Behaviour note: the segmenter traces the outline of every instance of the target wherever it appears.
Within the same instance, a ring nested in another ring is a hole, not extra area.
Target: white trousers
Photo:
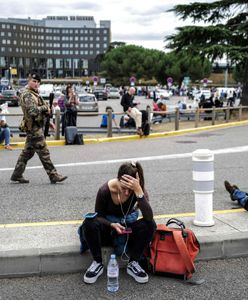
[[[141,127],[142,119],[142,113],[135,107],[133,107],[130,112],[128,111],[126,111],[127,114],[134,119],[136,124],[136,128],[137,128]]]

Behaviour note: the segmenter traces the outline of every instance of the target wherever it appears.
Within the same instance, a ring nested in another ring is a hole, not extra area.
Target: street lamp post
[[[12,71],[11,73],[12,68],[10,65],[9,70],[9,83],[10,87],[12,84]]]

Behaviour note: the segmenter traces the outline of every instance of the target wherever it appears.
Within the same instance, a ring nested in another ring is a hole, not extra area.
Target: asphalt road
[[[246,300],[248,287],[247,270],[248,258],[242,258],[238,259],[222,260],[203,262],[196,263],[198,277],[205,279],[205,283],[201,285],[195,285],[185,284],[182,280],[151,275],[148,284],[136,284],[131,277],[127,275],[124,269],[121,270],[119,279],[120,287],[119,291],[115,294],[107,293],[106,284],[106,270],[94,285],[87,285],[83,283],[81,274],[71,274],[41,277],[34,277],[14,279],[0,279],[0,300],[42,300],[52,299],[61,300],[77,300],[85,299],[92,300],[103,299],[134,300],[138,300],[142,299],[147,300],[163,300],[167,299],[174,300],[198,300],[202,299],[227,300]]]
[[[236,205],[231,202],[224,188],[223,181],[227,179],[235,183],[242,189],[247,189],[247,166],[248,156],[247,149],[237,153],[241,146],[248,146],[247,126],[239,126],[239,127],[194,133],[180,136],[132,141],[95,144],[80,146],[50,147],[51,157],[59,172],[68,176],[68,180],[61,184],[51,185],[47,176],[36,154],[28,164],[28,168],[25,173],[25,177],[31,180],[26,186],[9,182],[11,174],[21,150],[9,151],[0,151],[0,177],[1,183],[0,190],[1,198],[0,223],[11,223],[60,220],[80,220],[82,213],[93,210],[97,190],[105,181],[116,176],[117,170],[121,162],[116,160],[129,160],[133,158],[140,160],[144,168],[146,184],[154,214],[164,214],[186,212],[194,212],[194,200],[192,176],[192,158],[188,155],[197,149],[208,149],[215,150],[222,149],[215,157],[215,189],[213,205],[214,210],[232,209]],[[231,152],[230,148],[236,151]],[[181,153],[181,157],[176,156]]]

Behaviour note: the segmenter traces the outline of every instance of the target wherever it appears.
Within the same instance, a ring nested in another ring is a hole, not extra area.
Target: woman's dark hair
[[[144,189],[144,184],[145,186],[144,178],[143,169],[140,163],[138,162],[126,162],[128,163],[123,163],[120,167],[118,171],[118,173],[117,177],[119,181],[124,174],[129,175],[135,178],[136,178],[136,173],[138,172],[139,177],[140,181],[140,185],[143,191]]]
[[[66,88],[66,97],[70,96],[69,95],[69,91],[72,87],[71,83],[70,85],[69,83]]]

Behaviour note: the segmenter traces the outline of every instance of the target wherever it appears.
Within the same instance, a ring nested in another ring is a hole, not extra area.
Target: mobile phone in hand
[[[122,234],[128,234],[132,233],[132,229],[128,227],[128,228],[123,229],[121,233]]]
[[[87,219],[92,219],[96,217],[97,216],[97,212],[89,212],[83,215],[83,217]]]

